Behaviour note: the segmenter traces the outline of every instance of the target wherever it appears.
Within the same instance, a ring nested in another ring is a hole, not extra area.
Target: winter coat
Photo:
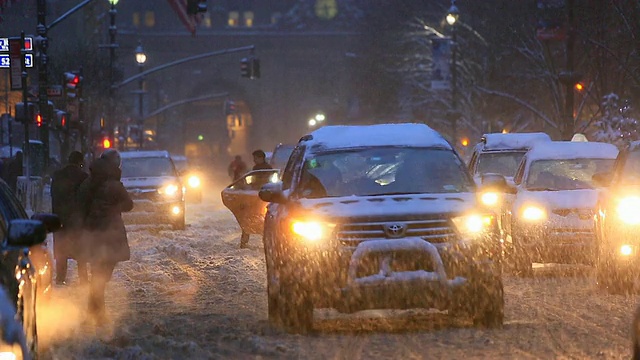
[[[92,174],[81,184],[78,193],[78,202],[84,214],[83,223],[84,234],[83,239],[83,255],[88,262],[116,262],[130,260],[130,251],[125,228],[121,213],[133,210],[133,202],[120,180],[121,170],[106,159],[98,159],[93,162],[90,169]]]
[[[80,166],[75,164],[69,164],[53,174],[51,186],[52,208],[53,213],[57,215],[65,228],[75,228],[81,225],[82,212],[77,203],[77,192],[81,184],[89,175],[82,170]]]
[[[264,163],[256,164],[253,166],[253,170],[268,170],[273,169],[273,167],[267,163],[265,161]]]
[[[235,182],[236,179],[237,180],[243,176],[247,171],[247,166],[245,162],[241,160],[234,160],[229,166],[228,170],[229,176],[231,176]]]

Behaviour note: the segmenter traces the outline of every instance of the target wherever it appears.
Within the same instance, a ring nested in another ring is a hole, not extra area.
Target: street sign
[[[0,53],[6,53],[10,52],[9,42],[9,38],[0,38]],[[33,51],[33,38],[31,37],[26,37],[25,40],[25,49],[28,51]]]
[[[10,70],[11,90],[20,90],[23,88],[22,83],[22,74],[23,70],[22,57],[22,40],[18,38],[9,38],[10,61],[10,65],[13,64],[13,66],[10,66]]]
[[[0,53],[0,68],[10,68],[11,61],[10,60],[10,55],[8,54],[4,54]],[[25,67],[30,68],[32,68],[34,63],[33,58],[33,54],[25,54]]]
[[[50,97],[61,97],[63,93],[63,89],[62,85],[50,85],[47,89],[47,96]]]

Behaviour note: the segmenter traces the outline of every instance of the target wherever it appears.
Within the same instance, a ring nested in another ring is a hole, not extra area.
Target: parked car
[[[282,170],[286,165],[292,152],[295,147],[295,145],[282,144],[278,144],[275,148],[271,155],[269,163],[274,169],[278,169]]]
[[[611,170],[618,152],[614,145],[596,142],[574,142],[558,141],[535,145],[524,157],[514,179],[516,185],[514,196],[506,196],[508,212],[504,224],[507,243],[511,248],[516,271],[525,276],[532,275],[532,262],[555,263],[574,263],[593,264],[595,248],[593,221],[598,195],[596,183],[592,179],[594,174]]]
[[[264,219],[267,204],[258,197],[258,193],[262,186],[268,183],[273,183],[278,181],[279,170],[273,169],[271,170],[257,170],[249,172],[239,179],[228,186],[223,190],[221,195],[223,203],[234,215],[240,226],[242,231],[240,246],[242,247],[246,246],[249,240],[249,236],[253,234],[258,234],[262,235],[263,231]]]
[[[22,336],[29,354],[24,354],[16,343],[15,330],[8,334],[4,332],[0,339],[0,358],[37,358],[38,344],[36,316],[36,303],[49,296],[51,291],[53,270],[50,254],[45,243],[47,233],[58,230],[61,225],[57,216],[49,214],[34,214],[30,220],[23,207],[4,181],[0,180],[0,236],[3,240],[0,246],[0,283],[16,311],[16,318],[20,323],[23,329]],[[0,316],[6,315],[5,309],[1,309]],[[1,324],[8,324],[3,320]]]
[[[477,325],[500,326],[503,321],[503,288],[501,274],[493,260],[498,237],[495,217],[477,201],[475,184],[458,154],[440,134],[423,124],[384,124],[365,126],[325,126],[302,138],[294,150],[282,176],[282,182],[265,185],[258,195],[268,203],[263,237],[267,268],[269,320],[274,323],[281,323],[292,332],[305,332],[313,327],[313,308],[333,308],[345,313],[369,309],[394,308],[436,308],[471,317]]]
[[[600,191],[595,216],[595,231],[598,248],[597,255],[596,270],[598,284],[610,292],[615,293],[630,290],[639,273],[640,255],[640,142],[633,142],[618,155],[613,171],[599,173],[594,176],[595,180],[605,188]]]
[[[185,193],[185,200],[188,202],[201,203],[202,199],[202,191],[204,176],[203,172],[194,166],[190,165],[186,156],[171,155],[171,157],[174,164],[183,184],[184,184],[186,190]]]
[[[122,214],[126,223],[167,223],[177,230],[185,229],[185,188],[167,151],[128,151],[121,152],[122,164],[122,182],[134,202],[134,209],[130,212]]]

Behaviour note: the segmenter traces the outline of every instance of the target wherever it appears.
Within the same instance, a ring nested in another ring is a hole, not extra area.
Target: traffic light
[[[30,102],[27,103],[27,113],[25,118],[25,108],[23,102],[18,102],[15,106],[15,118],[17,122],[27,123],[33,121],[36,113],[36,106],[34,103]]]
[[[37,113],[35,117],[35,122],[37,126],[37,127],[41,127],[43,124],[43,119],[42,114],[38,113]]]
[[[83,78],[79,74],[72,72],[64,72],[66,96],[69,98],[74,98],[79,97],[79,92]]]
[[[59,129],[62,130],[68,130],[69,128],[69,119],[70,115],[66,112],[61,110],[56,110],[55,115],[55,120],[54,127]]]
[[[207,5],[206,0],[187,0],[187,13],[190,15],[197,15],[198,13],[207,12]]]
[[[242,58],[241,61],[240,65],[241,75],[242,77],[251,78],[251,62],[249,58]]]
[[[260,63],[258,58],[252,56],[250,57],[246,57],[242,59],[240,64],[241,76],[246,78],[255,79],[260,78]]]
[[[254,57],[254,58],[251,59],[252,64],[251,79],[255,79],[260,78],[260,64],[259,59]]]
[[[224,104],[224,115],[227,116],[235,114],[237,110],[235,102],[233,100],[227,99]]]
[[[576,91],[580,92],[584,90],[584,85],[581,83],[579,82],[575,84],[574,87]]]
[[[110,138],[108,137],[103,137],[102,142],[102,146],[104,149],[108,149],[112,147],[112,143]]]

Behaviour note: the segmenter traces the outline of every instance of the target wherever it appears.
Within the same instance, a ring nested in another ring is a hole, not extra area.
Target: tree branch
[[[484,93],[509,99],[515,102],[529,110],[548,124],[554,128],[558,128],[558,125],[537,109],[525,101],[513,95],[506,93],[494,90],[487,89],[479,86],[475,86],[478,90]]]

